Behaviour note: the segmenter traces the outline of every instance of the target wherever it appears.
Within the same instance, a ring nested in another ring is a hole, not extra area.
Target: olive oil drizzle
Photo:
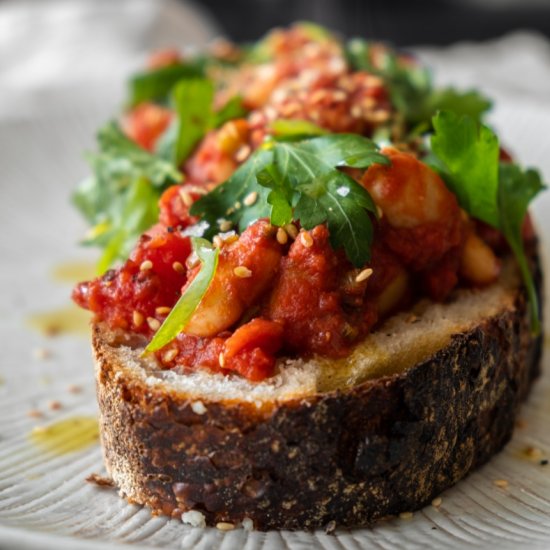
[[[78,451],[89,447],[98,443],[99,437],[99,430],[97,418],[92,416],[73,416],[45,426],[38,426],[32,429],[29,435],[30,441],[42,450],[58,455],[66,454]]]

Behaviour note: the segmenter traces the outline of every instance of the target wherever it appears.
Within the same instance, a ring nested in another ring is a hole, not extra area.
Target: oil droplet
[[[92,279],[97,276],[96,267],[95,263],[88,261],[68,261],[59,264],[54,267],[51,272],[51,275],[54,280],[64,283],[70,283],[72,284]]]
[[[97,443],[99,439],[99,432],[98,421],[96,417],[88,416],[74,416],[46,426],[36,426],[30,433],[29,438],[35,445],[44,450],[55,454],[60,455],[69,453],[84,449]]]
[[[59,334],[66,333],[79,334],[89,336],[90,328],[89,330],[90,314],[86,311],[81,309],[71,303],[70,305],[49,311],[32,314],[27,318],[28,325],[46,336],[55,336]]]

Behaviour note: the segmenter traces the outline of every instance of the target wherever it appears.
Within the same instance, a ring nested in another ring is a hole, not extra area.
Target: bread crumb
[[[493,482],[495,486],[502,488],[508,488],[509,484],[509,483],[507,480],[503,479],[495,479]]]
[[[101,487],[114,487],[114,482],[112,478],[95,473],[93,473],[88,476],[85,479],[86,482],[94,484]]]
[[[325,529],[325,533],[328,535],[333,535],[336,529],[336,522],[335,520],[331,520],[326,526]]]
[[[405,520],[411,519],[413,516],[413,512],[407,511],[406,512],[402,512],[399,514],[399,518]]]
[[[225,522],[219,522],[216,524],[216,528],[221,531],[229,531],[235,529],[235,525],[233,523]]]
[[[442,502],[442,498],[441,497],[437,497],[432,500],[431,505],[436,508],[441,506]]]
[[[62,407],[62,403],[56,400],[50,400],[48,404],[48,408],[53,411],[58,410],[60,410]]]
[[[199,401],[196,401],[191,404],[191,408],[194,413],[198,415],[203,415],[207,412],[207,408],[205,406],[202,401],[198,400]]]
[[[199,511],[193,510],[182,513],[181,519],[183,523],[188,524],[194,527],[198,527],[202,528],[206,527],[206,520],[204,515]]]
[[[249,518],[245,517],[242,521],[242,526],[244,530],[249,531],[253,531],[254,527],[253,520]]]
[[[543,455],[542,451],[539,449],[535,447],[531,446],[525,448],[524,453],[526,457],[532,460],[538,461],[542,459]]]

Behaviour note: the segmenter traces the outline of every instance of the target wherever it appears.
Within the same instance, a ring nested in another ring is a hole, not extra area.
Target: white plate
[[[523,457],[522,452],[528,445],[542,450],[546,457],[550,456],[550,371],[537,384],[521,414],[523,427],[517,429],[511,444],[488,464],[442,495],[441,508],[428,507],[409,520],[393,520],[369,529],[338,531],[336,535],[278,532],[263,533],[238,530],[224,534],[213,529],[193,529],[173,520],[152,517],[146,509],[126,504],[113,490],[100,489],[83,481],[90,473],[103,471],[99,445],[59,456],[44,451],[28,440],[32,429],[77,414],[94,415],[96,410],[88,337],[67,334],[50,339],[26,327],[26,321],[33,312],[52,310],[69,304],[70,285],[54,281],[50,274],[55,266],[82,258],[94,259],[94,253],[76,246],[85,226],[69,204],[69,195],[76,182],[88,172],[81,151],[92,146],[94,131],[112,112],[113,105],[89,106],[85,113],[78,112],[6,123],[0,126],[0,221],[1,225],[0,314],[1,351],[0,426],[0,548],[129,548],[119,543],[133,543],[133,548],[230,548],[300,549],[314,547],[331,549],[386,548],[461,548],[465,547],[542,548],[550,547],[550,467]],[[503,102],[493,118],[505,139],[523,162],[540,166],[550,180],[550,142],[546,129],[550,128],[550,111]],[[550,242],[549,193],[540,198],[535,209],[545,244]],[[27,416],[31,408],[45,412],[42,420]],[[42,347],[52,353],[46,360],[34,356]],[[507,490],[494,485],[495,478],[510,481]],[[62,408],[55,411],[48,409],[50,400],[60,401]],[[68,392],[69,383],[80,385],[81,393]]]

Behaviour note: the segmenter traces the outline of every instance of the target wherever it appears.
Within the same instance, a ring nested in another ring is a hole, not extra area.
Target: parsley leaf
[[[90,224],[94,226],[84,244],[98,246],[105,249],[97,269],[102,272],[118,259],[125,259],[140,234],[156,222],[158,215],[157,201],[162,191],[170,185],[181,181],[182,176],[172,164],[145,151],[125,136],[117,125],[111,122],[99,131],[98,137],[99,152],[88,156],[94,175],[80,184],[72,198],[74,203]]]
[[[194,250],[200,260],[201,266],[199,271],[185,290],[171,311],[146,348],[144,354],[156,351],[163,347],[175,338],[185,328],[205,294],[214,276],[218,265],[219,249],[212,247],[211,243],[203,239],[192,237],[191,239]]]
[[[518,165],[507,163],[499,163],[499,145],[497,136],[486,126],[477,124],[472,118],[449,112],[440,112],[434,118],[433,122],[435,133],[431,139],[432,150],[435,155],[436,167],[449,187],[456,195],[461,205],[470,215],[487,223],[502,232],[516,257],[529,298],[532,328],[536,334],[540,331],[539,308],[535,287],[523,245],[522,227],[530,201],[544,188],[539,173],[533,169],[523,170]]]
[[[199,62],[192,63],[179,63],[145,71],[136,74],[129,80],[128,87],[128,106],[133,107],[140,103],[148,101],[162,102],[166,100],[171,90],[178,81],[184,79],[201,77],[204,73],[203,65]]]
[[[500,212],[500,227],[516,257],[528,293],[531,311],[532,329],[537,334],[540,330],[539,307],[537,294],[523,245],[522,227],[530,202],[539,192],[545,188],[537,171],[532,169],[523,170],[515,164],[501,163],[499,169],[499,182],[498,205]]]
[[[283,225],[294,219],[299,220],[303,228],[310,229],[321,223],[327,222],[331,236],[331,244],[336,249],[343,248],[353,265],[360,266],[369,260],[372,237],[372,226],[369,213],[376,214],[376,208],[368,192],[352,178],[336,168],[345,166],[349,167],[366,168],[374,163],[388,164],[389,160],[378,152],[375,143],[358,135],[348,134],[333,134],[297,142],[292,141],[272,142],[257,151],[228,180],[192,205],[191,214],[203,217],[210,226],[208,235],[216,232],[221,220],[229,220],[241,230],[260,217],[270,216],[271,222],[277,225]],[[251,207],[243,206],[244,198],[252,193],[257,193],[257,199]]]
[[[213,125],[216,129],[226,122],[233,119],[241,118],[247,115],[248,111],[243,105],[243,101],[241,96],[236,95],[229,99],[214,115]]]
[[[431,138],[431,147],[436,156],[442,161],[446,171],[446,182],[458,199],[461,206],[471,215],[493,226],[498,226],[498,206],[497,201],[499,145],[498,138],[488,127],[477,124],[471,117],[458,115],[449,111],[442,111],[433,118],[435,133]]]
[[[491,102],[478,92],[474,90],[459,92],[452,88],[434,89],[430,71],[415,62],[404,62],[398,52],[386,47],[382,51],[379,47],[373,56],[373,44],[361,39],[352,39],[347,43],[345,51],[348,62],[353,69],[366,71],[382,78],[389,91],[392,103],[410,125],[419,127],[415,130],[431,130],[431,118],[439,110],[452,110],[459,114],[468,115],[479,121],[484,113],[491,107]],[[376,58],[376,64],[371,60],[372,56]]]

